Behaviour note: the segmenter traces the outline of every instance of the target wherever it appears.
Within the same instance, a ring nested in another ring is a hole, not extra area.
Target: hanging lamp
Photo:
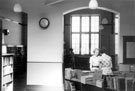
[[[89,8],[92,9],[96,9],[98,7],[98,3],[97,0],[90,0],[89,4]]]
[[[13,8],[14,12],[22,12],[22,6],[18,3],[16,3]]]

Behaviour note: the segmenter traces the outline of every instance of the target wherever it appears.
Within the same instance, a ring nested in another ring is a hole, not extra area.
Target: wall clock
[[[50,23],[48,19],[46,18],[41,18],[39,21],[39,26],[44,29],[48,28]]]

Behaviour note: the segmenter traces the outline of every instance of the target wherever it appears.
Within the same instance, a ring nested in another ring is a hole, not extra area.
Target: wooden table
[[[114,90],[101,88],[90,84],[85,84],[81,83],[81,81],[77,79],[64,79],[67,81],[74,82],[75,83],[76,91],[116,91]]]

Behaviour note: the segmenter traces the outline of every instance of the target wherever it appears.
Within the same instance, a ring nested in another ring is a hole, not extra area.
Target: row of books
[[[17,51],[15,50],[20,50],[24,51],[24,46],[22,45],[2,45],[2,53],[15,53]]]
[[[3,56],[2,58],[3,66],[7,66],[11,64],[13,64],[13,56]]]
[[[117,91],[135,91],[135,72],[115,72],[114,75],[110,75],[106,76],[103,80],[102,76],[102,72],[101,71],[93,72],[95,73],[91,72],[86,72],[79,70],[74,70],[70,68],[66,68],[65,71],[65,77],[66,79],[70,79],[74,78],[79,79],[81,83],[85,84],[89,84],[97,86],[102,88],[103,87],[109,89],[111,89]]]
[[[106,77],[106,80],[107,84],[106,88],[111,89],[113,89],[117,91],[135,91],[135,78],[127,77],[120,77],[117,76],[113,77]]]
[[[7,83],[9,83],[13,81],[13,74],[11,75],[7,75],[3,77],[3,85]]]
[[[3,75],[7,75],[11,73],[13,73],[13,65],[7,65],[9,66],[5,66],[3,69]]]
[[[81,76],[81,83],[87,84],[96,85],[97,80],[98,81],[101,81],[102,79],[102,71],[97,71],[93,72],[88,72],[89,74]]]
[[[65,78],[68,79],[72,79],[70,80],[74,79],[78,79],[81,83],[86,84],[96,85],[96,82],[100,88],[101,87],[103,86],[99,86],[100,82],[104,82],[102,80],[102,71],[98,70],[100,71],[93,71],[95,72],[90,71],[86,71],[82,70],[84,71],[77,69],[66,68],[65,71]]]
[[[13,83],[9,83],[9,84],[3,86],[2,91],[13,91]]]

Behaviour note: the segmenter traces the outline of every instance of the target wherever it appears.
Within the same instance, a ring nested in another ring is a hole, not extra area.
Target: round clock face
[[[49,20],[46,18],[41,18],[39,22],[40,27],[44,29],[48,28],[49,24]]]

